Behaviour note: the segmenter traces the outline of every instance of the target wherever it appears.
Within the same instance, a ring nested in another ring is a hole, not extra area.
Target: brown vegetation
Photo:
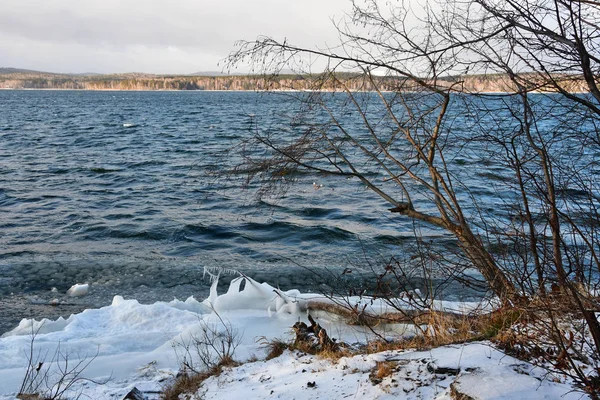
[[[218,363],[207,370],[199,372],[189,372],[185,371],[180,373],[173,382],[165,387],[161,393],[161,400],[177,400],[181,399],[180,395],[185,394],[192,395],[198,391],[204,381],[209,378],[214,376],[218,376],[227,368],[232,368],[241,364],[235,361],[232,358],[228,357],[220,360]]]
[[[376,367],[372,371],[369,377],[373,384],[377,384],[381,383],[383,379],[387,377],[392,375],[397,365],[397,362],[391,361],[385,361],[381,362],[377,362]]]

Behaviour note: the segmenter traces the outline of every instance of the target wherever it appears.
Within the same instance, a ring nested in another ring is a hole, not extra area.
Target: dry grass
[[[351,355],[352,353],[348,348],[341,346],[336,349],[319,349],[309,343],[301,341],[291,342],[287,342],[280,339],[267,340],[264,336],[260,339],[261,347],[266,350],[267,356],[266,354],[265,361],[273,359],[282,355],[285,350],[289,350],[291,351],[295,350],[303,353],[315,355],[321,358],[336,361],[343,357]]]
[[[251,363],[259,361],[259,357],[258,359],[257,355],[253,354],[243,363]]]
[[[194,374],[190,375],[186,373],[183,373],[176,378],[175,381],[163,389],[160,398],[163,400],[179,400],[180,394],[187,393],[196,393],[202,384],[202,382],[212,375],[206,376],[203,374]]]
[[[263,336],[257,341],[261,344],[261,348],[266,350],[267,354],[265,360],[270,360],[278,357],[283,354],[284,350],[290,349],[290,343],[278,338],[270,340]]]
[[[585,363],[589,363],[589,357],[585,353],[585,346],[581,346],[585,335],[584,330],[585,326],[581,322],[581,316],[570,310],[565,310],[563,306],[557,305],[552,311],[544,310],[529,311],[525,313],[526,317],[516,321],[508,327],[500,331],[490,339],[505,352],[517,358],[530,361],[543,360],[557,369],[566,369],[570,366],[565,363],[567,351],[574,360]]]
[[[352,308],[345,304],[340,304],[328,302],[310,301],[307,306],[307,311],[321,311],[333,314],[343,318],[344,322],[349,325],[369,326],[373,327],[385,323],[404,323],[421,324],[426,323],[431,313],[436,313],[431,311],[416,310],[408,310],[378,314],[370,314],[364,310]],[[451,315],[456,314],[444,313]]]
[[[469,341],[490,339],[523,318],[525,313],[517,309],[502,309],[489,314],[481,315],[467,315],[427,310],[423,311],[414,310],[380,315],[371,315],[360,313],[343,305],[319,302],[311,302],[308,308],[335,314],[342,317],[346,323],[374,327],[381,324],[398,323],[413,324],[422,332],[411,339],[403,339],[392,344],[380,340],[368,345],[368,351],[379,351],[403,348],[427,348],[456,343],[464,343]]]
[[[160,397],[163,400],[179,400],[181,394],[190,393],[196,393],[200,388],[205,380],[211,377],[220,375],[226,368],[233,368],[241,364],[230,357],[224,357],[218,364],[207,370],[199,373],[193,373],[183,372],[169,385],[164,388]]]
[[[331,349],[327,349],[317,352],[316,355],[320,358],[329,360],[333,362],[337,362],[340,358],[352,356],[356,353],[347,348],[341,347],[335,350]]]
[[[413,338],[408,339],[403,339],[395,341],[374,340],[369,342],[359,350],[362,352],[368,354],[372,354],[387,351],[399,350],[411,347],[412,346],[404,345],[407,343],[412,342]],[[412,348],[417,348],[413,345]]]
[[[395,341],[373,340],[362,347],[361,351],[369,354],[386,351],[411,349],[424,350],[451,344],[464,343],[473,341],[494,339],[498,335],[503,333],[517,322],[523,319],[522,311],[512,310],[501,310],[485,315],[473,316],[434,312],[427,313],[427,319],[421,320],[422,334],[418,334],[412,337],[404,337]]]
[[[382,382],[384,378],[392,375],[396,371],[397,362],[389,361],[385,361],[383,362],[377,362],[375,368],[370,372],[369,378],[373,384],[378,384]]]

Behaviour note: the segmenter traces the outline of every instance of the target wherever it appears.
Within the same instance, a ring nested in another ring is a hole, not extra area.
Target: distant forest
[[[102,75],[90,74],[58,74],[6,68],[0,68],[0,89],[53,89],[76,90],[135,90],[146,91],[169,90],[227,90],[244,91],[267,90],[340,90],[345,88],[354,91],[370,91],[377,87],[382,91],[410,90],[402,79],[397,77],[368,77],[360,74],[312,75],[297,75],[289,74],[269,76],[253,75],[202,76],[198,75],[183,76],[179,75],[156,75],[135,73]],[[452,86],[456,91],[469,92],[507,92],[514,91],[509,79],[503,75],[471,75],[445,78],[437,83],[442,86]],[[561,81],[562,87],[572,92],[586,92],[585,83],[577,76],[565,75],[555,78]],[[535,88],[535,77],[532,75],[532,84]],[[544,91],[543,86],[534,90]]]

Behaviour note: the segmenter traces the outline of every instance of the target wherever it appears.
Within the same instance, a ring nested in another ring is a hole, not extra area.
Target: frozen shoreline
[[[83,375],[96,381],[109,380],[101,386],[86,381],[73,389],[73,393],[80,391],[94,399],[121,398],[135,386],[150,399],[158,398],[158,394],[178,372],[182,359],[180,344],[190,340],[207,324],[219,328],[225,320],[240,336],[240,343],[235,352],[235,359],[243,362],[253,358],[263,359],[266,351],[260,342],[277,338],[289,341],[292,335],[289,327],[299,320],[306,320],[305,302],[322,297],[293,290],[282,292],[267,284],[261,284],[248,278],[241,278],[233,281],[226,293],[218,295],[216,279],[206,300],[199,301],[191,297],[186,300],[145,304],[115,296],[111,305],[96,309],[88,309],[64,319],[35,321],[25,319],[14,329],[0,337],[0,400],[14,399],[20,386],[27,362],[27,349],[31,343],[31,333],[35,332],[34,348],[42,354],[51,354],[59,346],[72,362],[92,360]],[[287,352],[273,360],[247,363],[226,372],[221,377],[208,379],[201,389],[207,398],[221,398],[226,393],[228,398],[235,399],[282,397],[304,399],[321,398],[336,399],[354,395],[358,398],[410,398],[415,397],[449,399],[452,382],[482,399],[511,398],[552,398],[581,399],[581,393],[569,393],[572,389],[568,381],[555,382],[545,376],[545,371],[501,353],[488,343],[473,343],[466,345],[444,346],[424,352],[411,350],[386,352],[345,357],[335,362],[304,354]],[[364,343],[373,337],[366,328],[350,326],[323,313],[316,317],[332,336],[348,343]],[[391,361],[397,366],[395,372],[376,385],[369,380],[376,363]],[[382,331],[383,335],[413,334],[408,326],[401,332],[396,325],[393,332]],[[385,307],[369,301],[372,311],[385,312]],[[447,302],[444,306],[470,308],[474,305]],[[455,374],[436,372],[440,366]]]
[[[17,295],[14,294],[0,298],[0,336],[5,333],[15,328],[22,319],[36,318],[41,315],[49,319],[56,319],[61,316],[73,314],[82,312],[89,307],[84,304],[71,303],[69,304],[60,304],[55,306],[41,302],[37,303],[31,301],[30,297],[23,295]]]

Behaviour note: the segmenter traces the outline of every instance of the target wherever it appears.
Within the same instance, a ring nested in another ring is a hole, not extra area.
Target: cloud
[[[252,39],[261,34],[282,38],[287,37],[293,41],[309,45],[335,41],[336,35],[330,20],[333,15],[341,15],[343,10],[348,10],[350,3],[346,0],[220,0],[3,0],[0,16],[0,50],[5,66],[33,68],[39,58],[37,69],[51,69],[63,72],[77,69],[110,71],[181,72],[182,67],[191,68],[190,73],[199,69],[216,69],[216,62],[228,54],[237,39]],[[53,61],[51,57],[53,53],[62,58]]]

